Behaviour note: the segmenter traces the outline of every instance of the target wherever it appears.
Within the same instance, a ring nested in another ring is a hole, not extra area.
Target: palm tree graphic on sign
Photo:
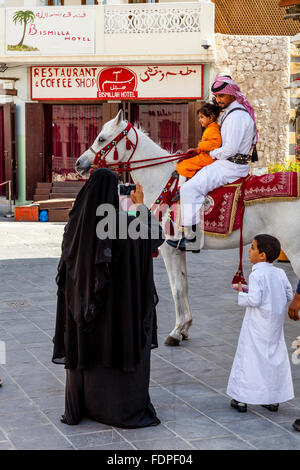
[[[29,10],[23,11],[24,10],[20,10],[16,12],[15,12],[13,16],[13,21],[15,25],[19,23],[24,25],[22,37],[20,41],[17,45],[10,45],[8,46],[8,50],[37,50],[39,49],[24,45],[24,39],[25,39],[27,24],[29,24],[33,23],[35,19],[35,15],[33,11]]]

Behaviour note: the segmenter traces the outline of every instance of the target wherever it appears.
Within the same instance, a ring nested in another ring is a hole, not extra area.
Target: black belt
[[[235,154],[237,155],[228,158],[227,160],[228,160],[234,163],[238,164],[247,165],[251,160],[251,155],[239,154]]]

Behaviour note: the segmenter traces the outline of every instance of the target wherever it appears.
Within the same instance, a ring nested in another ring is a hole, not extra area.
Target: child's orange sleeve
[[[220,147],[222,143],[221,135],[219,130],[214,127],[208,127],[204,132],[202,138],[202,139],[199,143],[197,149],[198,153],[203,152],[208,152],[215,149]]]

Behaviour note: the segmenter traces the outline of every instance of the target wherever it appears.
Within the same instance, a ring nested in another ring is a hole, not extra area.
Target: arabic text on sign
[[[161,69],[160,71],[158,66],[149,67],[149,65],[147,69],[144,73],[144,75],[140,73],[140,79],[142,82],[146,82],[152,78],[158,75],[159,81],[161,81],[168,77],[168,75],[174,76],[178,75],[183,76],[187,76],[191,74],[192,73],[197,73],[197,71],[195,70],[189,69],[187,65],[186,70],[180,70],[177,72],[173,72],[169,71],[163,72]]]

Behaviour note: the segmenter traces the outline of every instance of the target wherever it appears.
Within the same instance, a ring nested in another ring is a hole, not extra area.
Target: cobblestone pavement
[[[59,419],[64,410],[64,392],[65,372],[63,366],[51,364],[56,304],[55,276],[64,224],[38,223],[15,223],[1,220],[0,225],[0,339],[7,344],[7,364],[0,366],[0,377],[5,381],[0,391],[0,449],[95,449],[118,450],[147,449],[300,449],[300,434],[293,430],[292,423],[300,414],[300,366],[292,366],[296,399],[281,406],[278,413],[272,413],[258,406],[250,406],[247,413],[241,415],[231,408],[225,391],[243,317],[243,310],[237,304],[236,294],[230,289],[230,281],[237,267],[238,251],[202,251],[200,255],[188,254],[190,298],[194,319],[189,340],[174,348],[164,346],[164,340],[174,325],[174,308],[166,273],[161,256],[155,260],[155,273],[160,302],[158,306],[159,334],[160,347],[153,351],[150,394],[162,424],[155,428],[125,430],[103,425],[86,419],[76,427],[61,424]],[[300,325],[286,319],[285,331],[288,348],[294,338],[300,334]],[[297,280],[288,263],[281,265],[295,288]],[[245,272],[249,273],[250,268],[245,252]]]

